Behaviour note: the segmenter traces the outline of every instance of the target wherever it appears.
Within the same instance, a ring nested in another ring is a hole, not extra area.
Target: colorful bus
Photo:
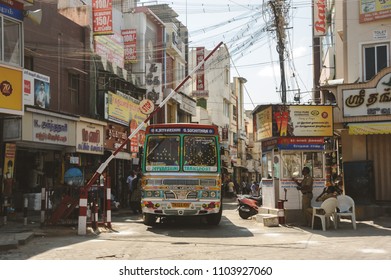
[[[206,222],[211,225],[219,225],[222,214],[221,169],[218,126],[184,123],[171,123],[169,124],[155,124],[147,127],[142,160],[142,170],[143,174],[142,185],[142,198],[141,202],[144,224],[149,225],[154,225],[158,218],[161,219],[178,216],[205,216]]]

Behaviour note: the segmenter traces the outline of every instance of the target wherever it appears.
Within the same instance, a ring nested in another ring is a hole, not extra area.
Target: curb
[[[34,236],[34,232],[22,232],[24,233],[6,234],[0,237],[0,251],[5,251],[13,249],[17,249],[20,245],[24,245],[31,240]]]

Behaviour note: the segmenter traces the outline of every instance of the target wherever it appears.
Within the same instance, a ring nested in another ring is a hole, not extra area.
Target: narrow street
[[[5,260],[307,260],[391,260],[391,218],[382,218],[377,221],[358,222],[357,230],[353,230],[350,222],[344,220],[337,230],[331,228],[326,231],[297,227],[293,225],[274,227],[265,227],[254,219],[244,220],[239,217],[235,202],[224,203],[223,219],[218,227],[211,227],[203,223],[198,219],[179,221],[168,224],[158,224],[154,227],[145,227],[139,215],[128,215],[122,211],[113,214],[113,231],[101,228],[98,234],[89,233],[85,236],[78,236],[76,229],[67,227],[60,232],[61,227],[52,228],[47,226],[42,235],[35,237],[25,245],[13,250],[0,252],[0,259]]]

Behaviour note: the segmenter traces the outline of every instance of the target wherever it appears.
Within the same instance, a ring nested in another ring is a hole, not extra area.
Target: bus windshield
[[[168,136],[153,136],[153,135],[148,138],[146,148],[146,171],[179,171],[179,157],[180,137],[172,135]]]
[[[217,172],[217,160],[216,141],[215,137],[207,136],[196,136],[190,135],[184,137],[184,171],[198,171]]]

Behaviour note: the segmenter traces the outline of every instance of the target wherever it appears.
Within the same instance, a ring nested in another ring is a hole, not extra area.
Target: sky
[[[171,1],[140,1],[152,4],[169,4],[179,15],[178,19],[188,27],[190,47],[199,47],[203,46],[211,50],[222,41],[227,46],[231,56],[231,77],[242,77],[246,79],[244,101],[246,110],[253,110],[257,105],[281,103],[281,90],[280,65],[276,49],[277,43],[275,29],[266,23],[271,11],[268,1],[260,0],[173,0]],[[287,15],[286,46],[285,80],[287,87],[287,102],[291,103],[295,94],[300,91],[300,103],[305,103],[310,101],[312,97],[312,61],[311,0],[293,1],[285,0],[289,7]]]

